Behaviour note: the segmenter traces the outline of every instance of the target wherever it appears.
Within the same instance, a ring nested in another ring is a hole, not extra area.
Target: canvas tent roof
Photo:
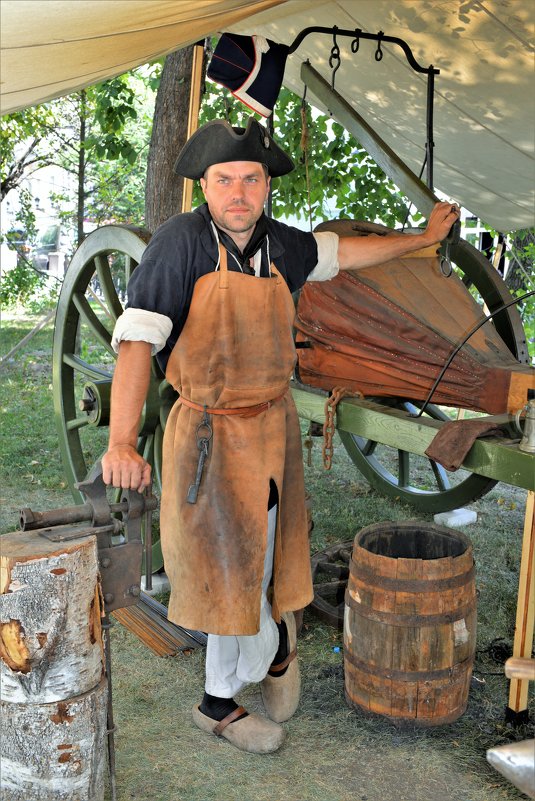
[[[531,0],[418,0],[284,0],[198,0],[189,3],[172,0],[102,0],[90,4],[73,0],[1,0],[1,25],[3,113],[59,96],[126,70],[223,30],[257,34],[289,45],[304,27],[320,25],[384,33],[405,39],[420,64],[441,69],[436,81],[434,130],[435,152],[435,186],[502,231],[534,225],[534,162],[535,108],[533,86],[533,29],[535,5]],[[342,64],[336,75],[336,90],[361,113],[415,173],[423,162],[425,139],[425,77],[414,73],[396,47],[383,45],[384,59],[376,63],[372,43],[363,43],[357,56],[352,57],[347,40],[341,42]],[[300,64],[307,59],[330,82],[329,58],[331,38],[312,34],[287,61],[284,84],[301,94]]]

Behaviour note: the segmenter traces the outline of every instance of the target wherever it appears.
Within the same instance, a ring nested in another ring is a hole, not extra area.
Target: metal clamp
[[[20,510],[20,521],[22,530],[30,530],[55,542],[65,542],[82,537],[96,536],[102,589],[106,613],[137,603],[140,591],[143,546],[142,539],[142,523],[158,505],[158,501],[149,489],[144,495],[132,490],[124,490],[118,503],[108,501],[106,486],[103,481],[101,463],[97,462],[85,480],[75,485],[84,495],[87,502],[81,505],[45,512],[36,512],[30,509]]]

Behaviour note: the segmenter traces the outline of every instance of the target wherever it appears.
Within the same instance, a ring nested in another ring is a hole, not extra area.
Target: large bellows
[[[457,719],[466,709],[476,644],[476,604],[475,575],[472,545],[466,536],[453,530],[417,521],[399,523],[383,522],[362,529],[355,538],[346,597],[344,635],[345,695],[349,705],[396,719],[426,726],[449,723]]]

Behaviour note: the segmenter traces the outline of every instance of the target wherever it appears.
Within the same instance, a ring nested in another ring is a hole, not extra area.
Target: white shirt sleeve
[[[336,233],[328,231],[314,233],[313,235],[316,241],[318,252],[318,263],[308,276],[307,281],[323,281],[328,280],[336,276],[339,272],[338,251],[339,238]]]
[[[127,308],[117,320],[112,337],[112,347],[117,353],[120,342],[124,340],[131,341],[144,341],[152,344],[152,355],[158,353],[165,345],[172,331],[172,322],[170,318],[158,313],[136,308]]]

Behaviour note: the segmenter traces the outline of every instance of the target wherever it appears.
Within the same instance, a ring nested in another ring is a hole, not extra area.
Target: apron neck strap
[[[221,243],[218,243],[219,251],[219,287],[222,289],[228,289],[228,280],[227,257],[227,251]]]
[[[275,266],[273,262],[271,262],[270,266],[270,270],[271,276],[276,278],[276,281],[277,285],[281,283],[282,282],[282,278],[279,272]]]
[[[226,248],[220,243],[218,243],[219,253],[219,260],[216,269],[219,273],[219,287],[222,289],[228,289],[228,275],[227,252]],[[271,261],[270,268],[271,277],[275,277],[277,286],[282,282],[281,276],[275,265]]]

